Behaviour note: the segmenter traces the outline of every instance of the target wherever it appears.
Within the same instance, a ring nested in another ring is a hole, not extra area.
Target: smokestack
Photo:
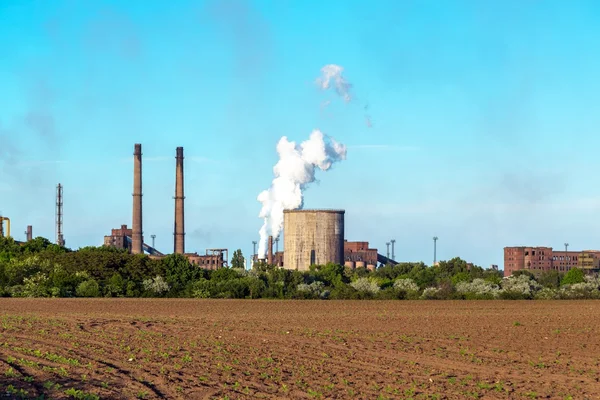
[[[142,215],[142,153],[141,144],[135,144],[134,157],[134,176],[133,199],[132,233],[132,254],[143,254],[143,238]]]
[[[268,246],[267,261],[268,265],[273,265],[273,236],[269,236],[268,239]]]
[[[26,237],[27,241],[31,241],[33,239],[32,226],[28,224],[26,232]]]
[[[184,158],[183,153],[183,147],[177,147],[176,152],[176,177],[175,200],[175,215],[174,238],[174,252],[177,254],[185,254],[185,240],[184,217],[184,173],[183,162]]]

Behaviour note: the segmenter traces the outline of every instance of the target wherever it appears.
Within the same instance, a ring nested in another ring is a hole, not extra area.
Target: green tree
[[[124,290],[125,286],[125,282],[123,278],[119,273],[115,273],[108,281],[105,286],[104,292],[106,297],[119,297],[123,295]]]
[[[545,287],[550,288],[557,288],[560,286],[562,275],[561,273],[555,270],[551,270],[549,271],[545,271],[540,274],[537,278],[538,283]]]
[[[231,264],[232,268],[246,269],[245,268],[245,261],[241,249],[239,249],[234,252],[232,257]]]
[[[76,291],[77,297],[100,297],[100,290],[99,285],[97,281],[93,279],[90,279],[80,283],[77,287]]]
[[[203,271],[196,266],[191,264],[185,256],[180,254],[172,254],[162,259],[165,270],[166,280],[171,290],[171,295],[181,295],[184,289],[190,285],[190,289],[192,283],[203,276]]]
[[[577,268],[573,268],[566,273],[562,280],[561,284],[563,285],[581,283],[585,281],[584,274],[584,273],[581,269]]]

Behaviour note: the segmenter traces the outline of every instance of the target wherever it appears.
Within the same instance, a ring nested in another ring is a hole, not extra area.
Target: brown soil
[[[337,301],[280,301],[73,299],[0,299],[0,395],[11,391],[9,398],[34,398],[41,395],[50,398],[92,398],[91,393],[107,399],[140,398],[154,399],[265,398],[343,398],[352,399],[403,398],[460,399],[467,398],[504,399],[527,398],[585,399],[600,398],[600,301],[537,302]]]

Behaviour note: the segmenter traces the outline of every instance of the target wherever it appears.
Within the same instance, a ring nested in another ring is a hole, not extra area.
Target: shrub
[[[157,276],[152,279],[147,279],[143,281],[143,285],[145,290],[152,293],[159,295],[167,292],[171,289],[169,285],[161,276]]]
[[[440,291],[440,289],[436,287],[429,287],[425,289],[424,290],[420,298],[428,300],[436,299],[438,294]]]
[[[554,289],[546,287],[542,289],[535,294],[535,299],[540,300],[550,300],[559,299],[560,297],[559,293]]]
[[[456,284],[456,291],[464,296],[469,299],[493,299],[498,297],[500,293],[500,288],[496,285],[481,278],[477,278],[470,282],[463,281]]]
[[[100,297],[100,290],[99,285],[97,281],[93,279],[90,279],[80,283],[77,287],[76,292],[77,297]]]
[[[584,282],[572,284],[568,284],[561,287],[558,293],[561,299],[595,299],[600,298],[600,279],[596,277],[588,276],[584,276]]]
[[[530,299],[534,297],[535,293],[541,289],[541,285],[534,280],[529,274],[521,274],[519,275],[513,275],[503,280],[502,285],[502,290],[500,293],[500,297],[504,299]]]
[[[310,284],[306,284],[304,283],[297,285],[297,290],[299,297],[304,298],[328,298],[330,294],[329,290],[325,290],[325,284],[320,281],[315,281]]]
[[[393,287],[395,288],[393,289],[401,290],[408,293],[409,292],[416,292],[420,291],[418,286],[413,279],[407,278],[405,279],[397,279],[394,283]]]
[[[380,291],[380,286],[375,280],[367,278],[361,278],[349,284],[356,290],[360,293],[366,294],[375,295]]]
[[[582,270],[577,268],[573,268],[566,273],[561,282],[561,285],[568,285],[581,283],[585,282],[584,274]]]

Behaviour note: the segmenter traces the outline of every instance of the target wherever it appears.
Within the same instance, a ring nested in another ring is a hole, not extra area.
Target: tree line
[[[10,238],[0,238],[0,297],[158,297],[278,299],[495,299],[600,298],[600,279],[594,276],[585,276],[581,270],[574,269],[565,274],[554,271],[536,274],[527,271],[519,272],[508,278],[503,278],[501,272],[472,265],[457,257],[430,267],[422,263],[403,263],[383,266],[372,271],[363,268],[353,270],[337,264],[314,266],[304,272],[284,269],[264,264],[255,264],[252,270],[245,270],[241,250],[235,251],[231,267],[211,271],[202,269],[190,263],[183,255],[173,254],[160,259],[153,259],[145,255],[132,255],[125,250],[106,247],[86,247],[75,251],[50,243],[47,239],[38,238],[20,245]]]

